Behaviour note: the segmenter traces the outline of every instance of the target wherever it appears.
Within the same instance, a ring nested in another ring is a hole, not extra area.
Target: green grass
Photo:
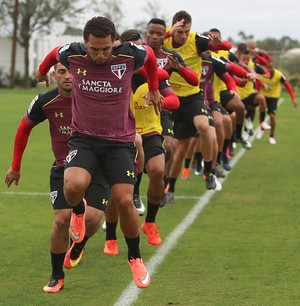
[[[299,124],[299,111],[292,108],[289,98],[285,95],[285,101],[277,112],[276,146],[269,145],[267,137],[254,141],[252,150],[246,152],[223,184],[222,192],[216,193],[189,229],[184,233],[153,275],[150,287],[142,291],[134,305],[272,305],[299,305],[300,295],[300,238],[300,205],[299,171],[300,167]],[[23,161],[20,185],[6,189],[4,178],[11,161],[13,141],[16,128],[36,91],[6,91],[0,91],[0,110],[2,115],[0,139],[0,167],[3,182],[0,186],[0,207],[1,211],[0,232],[0,273],[2,280],[0,291],[0,305],[89,305],[113,305],[131,280],[131,273],[126,262],[126,246],[121,233],[118,229],[120,256],[109,257],[102,254],[104,233],[101,229],[88,243],[81,264],[75,269],[66,271],[65,288],[58,294],[44,294],[41,289],[47,282],[50,275],[49,235],[53,220],[53,212],[48,196],[19,195],[22,191],[48,193],[50,165],[53,161],[47,122],[33,129]],[[166,238],[184,218],[197,202],[192,196],[201,196],[205,191],[202,179],[192,175],[188,181],[177,180],[176,193],[187,198],[176,199],[175,205],[168,205],[159,211],[157,220],[162,238]],[[157,248],[148,245],[142,233],[141,238],[141,250],[145,262],[155,254]],[[141,194],[145,195],[147,178],[143,177]],[[8,190],[17,194],[5,194]]]

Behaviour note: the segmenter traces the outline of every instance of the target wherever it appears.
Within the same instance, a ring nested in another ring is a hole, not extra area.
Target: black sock
[[[139,194],[139,189],[142,177],[142,174],[144,173],[138,173],[137,177],[137,181],[135,185],[134,186],[134,194],[140,195]]]
[[[265,119],[265,112],[260,112],[260,120],[259,118],[260,122],[263,122]]]
[[[184,167],[187,168],[189,168],[191,160],[192,159],[185,159]]]
[[[159,205],[157,205],[153,204],[148,201],[147,204],[147,212],[145,220],[145,222],[155,222],[156,215],[158,211],[159,207]]]
[[[177,179],[175,178],[169,178],[169,192],[174,192],[175,190],[175,184]]]
[[[236,136],[237,138],[241,138],[242,125],[238,124],[236,124]]]
[[[204,174],[207,175],[210,173],[211,173],[212,169],[212,161],[204,161]]]
[[[115,222],[111,223],[106,221],[106,240],[117,240],[116,233],[116,229],[118,222]]]
[[[77,215],[84,214],[85,210],[85,206],[83,201],[81,201],[78,205],[73,207],[73,213],[75,213]]]
[[[140,242],[140,236],[139,236],[135,238],[128,238],[124,236],[125,238],[126,243],[128,247],[128,261],[132,258],[136,259],[137,258],[141,258],[140,250],[139,246]]]
[[[166,188],[169,183],[169,178],[166,176],[164,176],[164,187]]]
[[[199,173],[201,171],[202,165],[201,166],[202,160],[202,153],[200,152],[195,152],[194,154],[194,158],[196,161],[196,169]]]
[[[64,278],[64,274],[63,267],[64,260],[66,253],[66,252],[58,254],[53,254],[55,253],[50,252],[51,256],[52,272],[52,276],[58,279],[60,278]]]
[[[83,238],[82,242],[78,243],[74,243],[74,246],[71,252],[70,257],[73,260],[77,259],[79,256],[81,252],[89,238],[90,237],[84,236],[84,240]]]
[[[218,152],[217,157],[216,163],[217,162],[219,165],[221,162],[221,156],[222,152]]]
[[[226,155],[227,149],[231,141],[231,139],[225,139],[224,142],[223,149],[222,153],[223,151]]]

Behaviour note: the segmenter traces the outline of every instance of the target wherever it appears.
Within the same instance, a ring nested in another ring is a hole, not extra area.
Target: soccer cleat
[[[166,202],[169,204],[173,204],[174,202],[174,192],[170,192],[168,191],[166,195]]]
[[[224,169],[228,171],[230,171],[232,167],[231,166],[228,158],[226,153],[222,152],[222,157],[221,155],[222,160],[222,164]]]
[[[203,177],[205,181],[206,187],[207,190],[211,190],[216,188],[216,184],[215,179],[212,173],[208,173],[210,174],[205,175],[205,173]]]
[[[247,117],[246,119],[245,117],[245,126],[248,131],[253,129],[253,124],[251,118]]]
[[[102,225],[103,232],[104,231],[106,231],[106,221],[104,221]]]
[[[252,148],[251,143],[246,140],[241,136],[235,139],[237,143],[240,143],[244,149],[250,150]]]
[[[216,186],[215,190],[217,191],[221,191],[222,189],[222,184],[221,183],[216,176],[217,175],[214,175],[214,179],[215,179]]]
[[[134,194],[133,197],[133,199],[134,205],[140,216],[143,216],[145,212],[145,207],[142,201],[140,196],[138,194]]]
[[[63,289],[64,285],[64,278],[56,278],[52,276],[51,276],[50,280],[47,285],[43,287],[43,291],[46,293],[56,293]]]
[[[119,254],[118,247],[118,241],[116,240],[106,240],[105,242],[105,246],[103,250],[103,253],[107,255],[117,255]]]
[[[85,225],[85,221],[86,209],[87,203],[85,199],[83,199],[84,204],[85,208],[85,212],[82,214],[76,215],[78,214],[72,213],[70,222],[69,233],[71,238],[74,242],[79,243],[84,239],[86,229]]]
[[[77,266],[81,259],[83,254],[84,248],[76,248],[76,244],[77,243],[73,242],[70,248],[66,254],[64,260],[64,267],[68,269],[71,269]]]
[[[276,143],[276,141],[274,137],[269,137],[269,143],[273,145],[277,144]]]
[[[216,163],[215,169],[215,173],[216,177],[223,178],[225,177],[225,172],[224,174],[223,167],[220,165],[222,164]]]
[[[182,176],[180,177],[184,180],[187,180],[190,174],[190,169],[188,168],[184,168],[182,172]]]
[[[256,135],[256,139],[261,139],[262,138],[264,134],[264,130],[260,128],[257,133]]]
[[[131,258],[129,261],[129,265],[132,272],[133,278],[135,283],[138,288],[145,288],[149,286],[150,282],[150,276],[141,258],[135,258],[137,259]]]
[[[271,128],[271,126],[267,123],[268,122],[262,121],[260,124],[261,129],[266,130],[270,130]]]
[[[167,201],[167,194],[169,187],[168,185],[167,185],[164,190],[164,192],[162,198],[160,202],[160,208],[164,207],[166,205]]]
[[[195,169],[194,173],[196,176],[202,175],[202,171],[200,168],[200,171],[196,170]]]
[[[146,233],[148,243],[156,246],[161,245],[162,241],[158,233],[156,224],[153,222],[144,222],[141,227],[141,231],[142,230],[145,235]]]

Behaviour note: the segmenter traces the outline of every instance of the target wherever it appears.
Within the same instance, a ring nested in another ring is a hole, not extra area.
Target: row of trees
[[[26,88],[30,85],[29,66],[29,43],[35,33],[39,33],[48,34],[53,31],[53,26],[60,29],[57,34],[82,35],[82,28],[73,27],[75,23],[77,25],[84,22],[86,14],[93,12],[93,15],[101,14],[106,16],[112,20],[118,29],[125,29],[122,25],[123,13],[121,0],[90,0],[88,6],[84,5],[81,0],[46,0],[0,0],[0,36],[5,36],[12,37],[12,49],[11,60],[10,83],[11,88],[15,86],[15,65],[16,49],[17,41],[24,49],[24,64],[25,68],[24,77],[24,83]],[[258,41],[258,45],[265,50],[274,50],[279,52],[283,49],[288,49],[300,46],[298,41],[286,36],[279,40],[270,38],[264,40]],[[144,10],[149,16],[149,20],[153,16],[164,19],[165,14],[160,13],[158,0],[151,1],[149,0],[145,2]],[[134,24],[134,28],[139,29],[142,34],[147,26],[145,19]],[[247,35],[243,32],[238,32],[242,42],[250,38],[255,38],[251,35]],[[227,38],[233,43],[237,43],[232,38]]]

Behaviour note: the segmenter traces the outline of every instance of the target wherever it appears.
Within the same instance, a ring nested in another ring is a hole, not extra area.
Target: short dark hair
[[[239,43],[237,46],[237,50],[240,52],[242,52],[247,49],[247,45],[244,43]]]
[[[92,19],[88,20],[85,26],[83,31],[83,35],[84,41],[88,41],[89,37],[90,34],[96,37],[100,38],[104,38],[110,35],[111,35],[112,40],[114,41],[116,37],[116,31],[115,26],[111,20],[106,17],[96,16],[98,17],[93,17]]]
[[[158,24],[163,25],[166,29],[166,24],[164,20],[159,18],[153,18],[148,22],[148,26],[150,24]]]
[[[219,29],[215,28],[213,28],[208,31],[210,32],[217,33],[221,33]]]
[[[192,18],[190,14],[187,12],[182,10],[182,11],[177,12],[174,16],[172,21],[172,25],[173,25],[177,22],[182,20],[183,18],[184,20],[184,24],[188,24],[192,22]]]
[[[245,49],[240,52],[245,55],[250,55],[251,54],[249,49]]]
[[[134,29],[130,29],[125,31],[121,34],[120,39],[121,43],[122,43],[126,41],[135,41],[139,39],[143,39],[142,38],[141,34],[136,30]]]

